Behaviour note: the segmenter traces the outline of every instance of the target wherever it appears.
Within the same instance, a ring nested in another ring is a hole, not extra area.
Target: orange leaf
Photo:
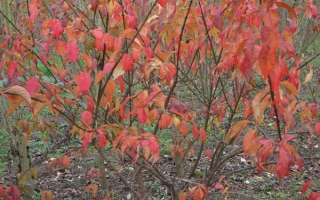
[[[196,189],[193,196],[194,198],[194,200],[202,200],[204,198],[204,194],[202,190],[203,189],[197,188],[199,189]]]
[[[179,125],[179,130],[181,134],[185,137],[187,136],[189,130],[187,124],[185,120],[182,120]]]
[[[264,116],[264,112],[266,108],[270,105],[270,101],[268,99],[268,94],[267,96],[268,90],[261,92],[256,95],[253,99],[252,102],[252,107],[254,115],[255,120],[258,125],[260,125],[262,123]]]
[[[69,167],[70,165],[70,160],[69,156],[65,155],[63,158],[62,163],[65,167]]]
[[[96,184],[91,184],[87,186],[85,190],[88,194],[89,193],[91,189],[92,193],[92,197],[94,198],[97,198],[98,189],[98,185]]]
[[[244,137],[243,140],[242,145],[243,143],[243,148],[245,155],[247,151],[250,146],[252,141],[253,141],[254,138],[256,138],[256,130],[251,130],[247,132]]]
[[[227,145],[228,144],[232,141],[233,138],[237,137],[237,136],[243,128],[247,126],[250,122],[249,120],[242,120],[238,122],[234,125],[233,126],[230,130],[225,137],[224,141]]]
[[[296,87],[291,83],[287,81],[283,81],[279,83],[281,84],[280,85],[286,88],[287,91],[292,95],[296,96],[298,95],[298,91]]]
[[[31,104],[31,99],[30,95],[26,89],[20,86],[12,86],[12,87],[8,89],[5,93],[10,93],[18,95],[24,98],[27,102],[27,103]]]
[[[179,200],[186,200],[187,199],[186,192],[182,191],[180,191],[179,194]]]

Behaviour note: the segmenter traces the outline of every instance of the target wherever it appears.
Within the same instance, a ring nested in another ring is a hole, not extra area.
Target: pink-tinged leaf
[[[7,74],[9,79],[11,79],[15,73],[17,68],[18,63],[14,61],[10,62],[7,64]]]
[[[317,122],[315,126],[315,130],[316,134],[320,134],[320,122]]]
[[[320,200],[320,193],[318,192],[312,192],[309,196],[307,200]]]
[[[63,28],[61,23],[59,19],[52,19],[51,23],[51,27],[53,32],[53,35],[55,38],[59,38],[61,35],[63,31]]]
[[[133,66],[133,60],[131,56],[132,55],[126,54],[124,54],[122,58],[122,63],[124,71],[126,72],[131,70]]]
[[[225,187],[220,183],[216,183],[218,184],[215,184],[214,188],[220,190],[221,190]]]
[[[94,36],[96,39],[102,39],[103,37],[103,32],[101,27],[98,28],[90,31]]]
[[[129,28],[135,29],[137,24],[137,20],[138,21],[136,17],[133,15],[127,15],[125,18]]]
[[[158,3],[162,6],[160,7],[165,7],[167,3],[167,0],[158,0]]]
[[[107,142],[107,138],[106,137],[101,130],[97,130],[97,132],[99,135],[98,145],[102,148],[105,147],[105,146]]]
[[[88,144],[92,141],[91,140],[93,132],[91,132],[87,134],[84,138],[83,143],[82,141],[82,146],[83,148],[87,148]]]
[[[312,183],[311,179],[310,181],[308,181],[302,186],[302,190],[301,191],[302,195],[304,195]]]
[[[285,136],[282,141],[286,142],[291,140],[294,139],[295,136],[289,134],[285,134]]]
[[[20,200],[21,197],[19,188],[16,186],[11,186],[9,190],[10,191],[9,194],[10,192],[10,196],[11,198],[9,199],[14,200]]]
[[[67,58],[71,60],[71,62],[73,62],[75,64],[78,58],[79,54],[79,52],[77,44],[73,43],[67,43],[65,52],[67,56]]]
[[[31,0],[31,2],[29,2],[29,9],[30,15],[29,19],[32,23],[35,20],[40,10],[41,9],[38,9],[39,4],[40,6],[40,0]]]
[[[68,167],[70,166],[70,160],[69,156],[65,155],[62,160],[62,162],[63,166]]]
[[[89,90],[91,83],[91,79],[90,75],[86,72],[79,72],[81,73],[77,74],[78,76],[76,80],[77,83],[79,87],[81,93],[84,94]]]
[[[37,78],[36,77],[32,77],[27,81],[26,85],[26,89],[29,93],[31,95],[36,92],[37,92],[37,91],[39,88],[39,83]]]
[[[82,113],[81,118],[81,120],[88,126],[90,126],[91,122],[92,124],[92,120],[93,116],[92,113],[86,110]]]
[[[110,72],[114,67],[115,62],[114,64],[114,62],[109,62],[105,64],[103,69],[103,73],[106,74]]]

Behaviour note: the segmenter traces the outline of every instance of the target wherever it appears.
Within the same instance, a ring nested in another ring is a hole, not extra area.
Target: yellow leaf
[[[307,75],[305,79],[305,82],[304,83],[310,82],[312,78],[313,74],[313,69],[311,64],[310,67],[310,71]]]

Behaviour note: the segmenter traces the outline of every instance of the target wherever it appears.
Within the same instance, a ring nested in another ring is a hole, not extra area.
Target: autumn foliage
[[[290,169],[303,170],[304,160],[294,143],[299,132],[307,131],[315,137],[320,134],[319,105],[315,102],[301,101],[300,94],[302,85],[316,80],[313,67],[308,60],[303,60],[295,49],[295,35],[299,29],[299,18],[306,18],[314,22],[313,31],[318,32],[320,17],[318,8],[309,0],[300,7],[292,7],[284,2],[273,0],[235,0],[208,1],[178,0],[139,1],[93,0],[81,6],[74,1],[29,0],[19,4],[19,10],[13,33],[4,26],[0,40],[0,73],[1,83],[0,94],[8,101],[7,117],[25,104],[32,115],[32,124],[36,124],[40,132],[49,134],[54,123],[43,120],[43,113],[64,117],[70,128],[68,135],[80,141],[82,150],[94,149],[103,158],[109,171],[115,171],[124,185],[128,185],[125,179],[110,162],[108,154],[116,154],[123,160],[130,160],[131,165],[140,166],[152,174],[153,178],[170,190],[174,199],[204,199],[214,190],[222,190],[224,195],[228,194],[220,180],[219,169],[229,159],[240,154],[253,161],[259,174],[265,171],[275,174],[281,179],[290,174]],[[196,158],[182,178],[190,181],[204,156],[207,174],[204,179],[178,184],[178,180],[161,173],[161,165],[157,164],[161,158],[161,135],[165,131],[170,132],[172,139],[172,157],[184,159],[188,156]],[[0,197],[18,200],[18,186],[0,186]],[[70,152],[46,165],[48,170],[58,167],[70,167]],[[84,190],[96,198],[99,190],[98,185],[90,184]],[[131,191],[138,200],[148,195],[143,192],[143,184],[140,192]],[[52,198],[52,191],[43,191],[43,198]],[[320,199],[320,193],[312,192],[310,199]],[[309,70],[307,76],[300,72],[305,68]],[[303,195],[312,182],[302,188]],[[280,13],[286,13],[285,18]]]

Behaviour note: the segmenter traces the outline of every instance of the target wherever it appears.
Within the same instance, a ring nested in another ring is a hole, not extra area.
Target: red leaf
[[[4,198],[5,196],[5,192],[4,188],[2,184],[0,184],[0,198]]]
[[[150,139],[149,142],[149,147],[151,152],[154,153],[158,153],[159,151],[159,145],[157,141],[155,140]]]
[[[87,148],[88,144],[92,141],[91,140],[93,132],[91,132],[87,134],[84,138],[83,143],[82,141],[82,146],[83,148]]]
[[[302,195],[305,194],[305,193],[308,189],[312,183],[311,179],[310,181],[308,181],[302,186],[302,190],[301,191]]]
[[[200,131],[198,125],[194,123],[192,129],[192,133],[195,139],[197,140],[198,139],[200,135]]]
[[[316,134],[320,134],[320,122],[317,122],[315,126],[315,130]]]
[[[106,136],[105,136],[101,130],[97,130],[97,131],[99,135],[99,139],[98,144],[101,148],[105,147],[105,146],[107,142]]]
[[[309,196],[307,200],[320,200],[320,193],[318,192],[312,192]]]
[[[7,64],[7,74],[9,79],[11,79],[15,73],[17,68],[17,64],[18,66],[17,62],[13,61]]]
[[[182,120],[179,125],[179,130],[181,134],[185,137],[187,136],[189,130],[187,124],[185,120]]]
[[[279,178],[280,180],[289,174],[289,168],[294,162],[293,156],[288,152],[284,145],[281,145],[278,160],[277,158],[276,171]]]
[[[73,62],[75,64],[78,58],[79,54],[79,52],[77,44],[73,43],[67,43],[65,52],[67,56],[67,58],[71,60],[71,62]]]
[[[10,189],[10,193],[9,191],[11,199],[12,200],[19,200],[21,196],[20,193],[19,188],[15,186],[11,186]]]
[[[36,92],[37,92],[37,91],[39,88],[39,83],[37,78],[36,77],[32,77],[27,81],[26,85],[26,89],[29,93],[31,95]]]
[[[69,156],[65,155],[62,160],[62,164],[66,167],[69,167],[70,165],[70,160]]]
[[[63,31],[63,28],[61,23],[59,19],[52,19],[51,23],[51,27],[53,31],[53,35],[55,38],[59,38],[61,35]]]
[[[40,5],[40,0],[31,0],[30,4],[29,2],[29,6],[30,18],[29,19],[32,23],[36,18],[37,16],[39,11],[41,10],[39,8],[38,10],[39,3]]]
[[[199,132],[201,139],[203,143],[206,142],[206,131],[204,129],[200,128],[200,132]]]
[[[212,158],[212,151],[210,150],[206,150],[205,153],[208,158]]]
[[[159,126],[160,130],[161,130],[171,125],[171,121],[172,117],[170,115],[166,114],[162,114],[162,115],[159,122]]]
[[[160,7],[165,7],[167,3],[167,0],[158,0],[158,3],[162,6]]]
[[[80,72],[78,75],[77,73],[78,77],[76,79],[78,85],[81,93],[84,94],[89,90],[91,83],[91,79],[90,75],[86,72]]]
[[[148,116],[145,110],[145,108],[139,108],[137,112],[138,121],[142,124],[145,125],[147,121]]]
[[[90,125],[92,122],[92,117],[93,117],[92,113],[86,110],[82,113],[81,118],[81,119],[87,126],[91,126]]]
[[[126,72],[131,70],[133,66],[133,61],[131,55],[127,54],[124,54],[122,58],[122,62],[124,71],[126,71]]]

